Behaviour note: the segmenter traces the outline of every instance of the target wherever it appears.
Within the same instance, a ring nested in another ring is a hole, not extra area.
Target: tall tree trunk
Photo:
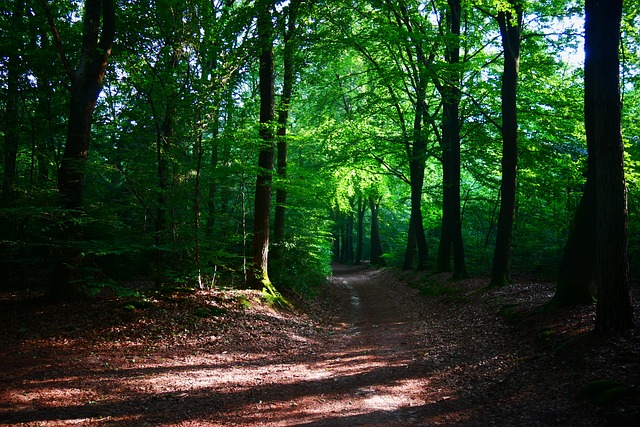
[[[198,276],[197,278],[199,289],[203,289],[201,261],[201,211],[201,173],[204,153],[202,141],[202,129],[200,129],[200,134],[198,135],[195,149],[196,159],[196,170],[194,194],[194,224],[195,230],[194,255]],[[201,127],[201,123],[197,122],[196,126]]]
[[[380,200],[371,196],[369,199],[369,205],[371,212],[370,246],[371,250],[370,262],[375,265],[384,265],[383,251],[380,234],[379,221],[379,208]]]
[[[357,228],[356,233],[357,237],[356,246],[356,252],[354,262],[356,264],[360,264],[362,260],[364,239],[364,217],[366,210],[366,204],[364,201],[362,196],[359,196],[358,200],[357,209],[357,222],[356,226]]]
[[[500,11],[498,17],[504,53],[504,69],[502,77],[502,130],[503,146],[502,163],[501,202],[498,220],[496,242],[490,286],[500,286],[510,282],[510,256],[513,233],[517,185],[518,135],[517,108],[516,104],[517,96],[517,84],[519,68],[522,14],[522,3],[515,0],[508,0],[514,11]]]
[[[155,113],[163,116],[155,118],[158,122],[156,134],[157,172],[158,186],[158,191],[156,199],[155,237],[156,251],[156,271],[155,276],[156,286],[160,286],[165,279],[166,262],[165,255],[168,234],[167,225],[167,201],[170,190],[170,153],[173,144],[174,122],[176,114],[175,99],[176,95],[174,89],[169,89],[169,92],[165,94],[166,98],[163,111]],[[180,53],[172,40],[167,40],[166,45],[171,46],[172,50],[168,66],[169,70],[175,70],[178,64]],[[168,87],[173,87],[170,82]]]
[[[354,261],[354,244],[353,235],[354,227],[353,204],[352,200],[350,203],[351,209],[348,214],[345,214],[345,227],[344,242],[343,246],[344,250],[344,262],[351,265]]]
[[[89,148],[92,118],[96,103],[102,88],[102,84],[115,33],[115,13],[113,0],[86,0],[84,10],[82,45],[79,64],[75,71],[71,75],[71,100],[66,143],[60,168],[58,172],[58,188],[61,205],[65,212],[62,226],[63,234],[68,242],[63,244],[61,260],[55,270],[48,289],[48,296],[57,299],[82,296],[85,291],[81,280],[82,252],[76,245],[83,235],[79,223],[83,210],[83,192],[86,164]],[[58,38],[58,47],[66,70],[72,70],[63,53],[62,46]],[[49,18],[54,34],[58,34],[52,18]]]
[[[423,222],[423,217],[421,207],[424,178],[424,172],[426,157],[426,144],[424,140],[422,125],[422,120],[424,112],[425,90],[422,81],[418,90],[414,126],[414,138],[410,161],[411,211],[411,225],[410,229],[414,234],[417,251],[417,270],[425,270],[427,267],[428,249]]]
[[[295,50],[296,25],[298,10],[302,0],[290,1],[287,26],[284,36],[283,69],[284,67],[282,96],[278,114],[277,149],[277,173],[280,183],[276,191],[276,202],[274,224],[274,246],[272,258],[276,260],[282,260],[284,252],[285,226],[287,191],[286,187],[287,171],[287,129],[290,105],[295,78],[294,70],[295,62],[294,54]]]
[[[15,0],[9,29],[10,41],[16,45],[10,46],[6,65],[7,71],[7,81],[5,121],[4,132],[4,169],[2,183],[2,191],[0,197],[0,205],[7,207],[15,206],[15,181],[17,174],[17,157],[19,141],[19,79],[20,75],[19,66],[21,62],[18,53],[23,50],[20,45],[22,44],[23,30],[24,0]]]
[[[621,113],[619,67],[619,53],[622,0],[603,1],[585,0],[585,125],[589,130],[586,135],[594,137],[593,143],[596,166],[596,198],[597,202],[596,231],[596,265],[597,301],[595,330],[600,333],[617,332],[634,327],[629,281],[629,268],[627,254],[627,228],[628,218],[624,169],[624,148],[621,133]]]
[[[255,196],[254,227],[252,251],[252,265],[247,284],[254,289],[272,288],[268,273],[268,263],[271,199],[272,185],[272,171],[274,163],[274,136],[271,127],[275,115],[274,108],[274,68],[273,45],[273,33],[271,13],[272,0],[258,0],[257,28],[260,50],[259,88],[260,92],[260,136],[262,143],[259,154]]]
[[[460,213],[460,120],[459,116],[460,92],[460,73],[459,68],[460,56],[459,51],[460,47],[461,7],[460,0],[448,0],[447,27],[450,37],[445,48],[445,55],[449,68],[443,85],[438,85],[443,101],[443,132],[441,141],[443,168],[443,211],[441,235],[436,263],[436,271],[450,271],[451,250],[453,249],[454,259],[453,278],[459,278],[467,275],[465,262]]]

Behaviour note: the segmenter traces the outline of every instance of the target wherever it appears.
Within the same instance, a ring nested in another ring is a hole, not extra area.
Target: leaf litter
[[[7,294],[0,299],[0,366],[0,425],[48,426],[67,425],[258,426],[331,425],[530,425],[640,425],[640,335],[636,329],[619,336],[597,337],[592,334],[595,313],[593,305],[547,313],[540,309],[553,295],[554,285],[523,276],[512,285],[486,290],[487,278],[477,277],[450,283],[448,276],[361,267],[336,266],[334,276],[316,300],[298,304],[301,310],[275,311],[255,291],[217,290],[155,294],[145,298],[99,297],[81,304],[52,305],[38,299],[23,299]]]

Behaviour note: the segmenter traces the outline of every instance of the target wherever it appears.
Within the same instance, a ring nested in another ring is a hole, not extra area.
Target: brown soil
[[[582,307],[552,314],[532,314],[531,310],[549,300],[554,286],[525,278],[517,284],[494,290],[484,290],[485,280],[475,278],[449,284],[444,277],[338,265],[324,295],[302,313],[271,310],[255,292],[222,290],[155,294],[145,299],[102,298],[83,305],[49,305],[41,301],[6,296],[0,303],[0,425],[51,426],[57,425],[170,426],[292,426],[517,425],[546,426],[639,425],[640,335],[636,329],[620,337],[592,337],[594,307]],[[609,398],[580,392],[589,384],[602,379],[619,381],[623,386]],[[435,295],[424,297],[405,282],[431,289]]]

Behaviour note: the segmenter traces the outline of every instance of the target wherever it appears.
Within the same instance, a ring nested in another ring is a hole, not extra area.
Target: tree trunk
[[[371,219],[370,242],[371,251],[370,262],[375,265],[384,265],[384,258],[382,258],[383,252],[380,234],[379,221],[379,209],[380,199],[377,200],[373,197],[369,197],[369,205],[371,212]]]
[[[170,166],[169,161],[173,144],[174,128],[174,122],[176,114],[175,100],[176,94],[171,83],[169,83],[165,101],[164,110],[156,114],[164,114],[160,117],[156,117],[157,124],[156,139],[158,190],[156,200],[155,238],[156,250],[155,283],[158,288],[165,279],[166,262],[165,255],[167,240],[167,196],[170,191]],[[174,42],[169,39],[164,43],[172,49],[168,67],[171,74],[177,67],[180,53]]]
[[[498,220],[496,242],[490,286],[501,286],[510,282],[510,253],[512,240],[515,211],[517,179],[518,142],[517,101],[517,84],[519,67],[522,13],[522,6],[520,2],[513,0],[509,0],[510,5],[515,9],[515,17],[511,11],[500,11],[498,17],[504,52],[504,69],[502,77],[502,130],[503,146],[502,163],[501,202]]]
[[[624,169],[624,149],[621,133],[621,113],[619,69],[619,53],[622,0],[605,1],[585,0],[585,126],[589,129],[586,134],[595,138],[593,143],[596,166],[596,265],[597,301],[595,330],[600,333],[619,332],[633,327],[633,309],[631,301],[627,252],[627,232],[628,218]]]
[[[15,0],[9,29],[10,39],[15,44],[10,47],[6,64],[7,74],[7,80],[5,122],[4,134],[5,138],[4,145],[4,167],[0,205],[11,208],[15,203],[15,181],[17,174],[17,157],[19,141],[19,81],[20,73],[19,69],[20,59],[18,54],[21,50],[23,28],[24,0]]]
[[[346,220],[345,241],[345,262],[348,264],[352,264],[354,261],[354,244],[353,237],[354,221],[353,210],[351,210],[348,215]]]
[[[448,0],[449,9],[447,15],[448,30],[451,37],[445,48],[445,55],[449,68],[446,74],[444,85],[439,85],[440,92],[443,99],[443,130],[441,142],[443,167],[443,212],[441,234],[436,265],[436,271],[451,271],[450,266],[451,251],[453,248],[454,258],[453,278],[458,278],[467,276],[464,254],[464,248],[462,236],[460,212],[460,122],[459,113],[460,95],[459,47],[461,8],[460,0]]]
[[[283,68],[283,86],[280,106],[278,113],[277,152],[277,173],[280,183],[276,191],[276,202],[274,224],[274,248],[272,258],[276,260],[282,260],[284,253],[285,227],[287,192],[286,186],[287,172],[287,128],[291,98],[295,79],[294,69],[295,63],[294,59],[297,15],[301,0],[290,1],[287,28],[284,37]]]
[[[592,293],[595,289],[596,235],[596,205],[595,182],[595,156],[590,155],[588,162],[587,180],[581,200],[575,213],[571,230],[562,257],[559,270],[555,294],[551,302],[551,306],[561,306],[587,304],[594,302]],[[593,139],[588,137],[588,141]]]
[[[271,284],[268,274],[268,263],[271,199],[272,185],[272,171],[274,163],[274,136],[271,127],[275,115],[274,108],[274,76],[273,33],[271,11],[272,4],[271,0],[260,0],[256,3],[258,8],[257,19],[257,28],[260,51],[259,87],[260,95],[260,136],[262,143],[259,154],[255,196],[254,225],[252,252],[252,265],[248,280],[249,287],[255,289],[271,288]]]
[[[357,228],[356,232],[357,236],[356,247],[356,252],[354,262],[356,264],[360,264],[362,260],[363,249],[364,239],[364,228],[363,230],[364,217],[366,210],[366,204],[363,200],[363,196],[359,196],[357,207],[357,222],[356,226]]]
[[[404,269],[413,264],[412,256],[413,252],[413,247],[417,247],[417,270],[425,270],[427,266],[428,249],[423,222],[423,218],[421,209],[422,193],[424,178],[424,172],[426,157],[426,146],[423,135],[422,122],[425,107],[424,103],[426,95],[424,78],[420,78],[416,92],[415,114],[413,132],[413,143],[410,152],[409,164],[410,168],[411,209],[409,233],[413,233],[413,237],[409,234],[407,248],[405,255]]]
[[[84,289],[81,278],[82,252],[77,245],[83,233],[79,224],[83,209],[83,190],[87,157],[89,148],[92,117],[98,97],[102,89],[102,84],[115,33],[115,13],[113,0],[86,0],[84,13],[82,45],[79,65],[71,77],[71,98],[67,137],[61,165],[58,174],[58,188],[61,205],[65,212],[62,227],[65,242],[61,250],[62,258],[55,270],[47,292],[49,297],[59,299],[84,296]],[[65,57],[61,52],[65,68],[70,69]]]
[[[407,270],[412,269],[417,255],[417,251],[416,234],[413,227],[414,227],[413,219],[410,218],[408,231],[407,234],[408,236],[402,270]]]

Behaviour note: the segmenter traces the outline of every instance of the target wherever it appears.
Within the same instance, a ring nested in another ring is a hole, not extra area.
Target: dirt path
[[[337,267],[333,279],[336,301],[344,305],[339,309],[333,326],[321,333],[291,336],[281,352],[270,348],[235,351],[198,351],[193,348],[144,353],[140,348],[114,347],[104,352],[95,347],[83,349],[68,345],[36,347],[32,344],[10,361],[9,377],[0,382],[0,425],[50,426],[55,425],[175,425],[302,426],[407,425],[415,422],[415,409],[424,403],[425,388],[429,387],[416,362],[415,325],[391,299],[384,283],[375,279],[376,272],[354,267]],[[264,336],[265,344],[273,337]]]
[[[273,388],[267,388],[260,393],[261,401],[247,407],[224,421],[246,426],[271,425],[355,426],[360,425],[374,426],[407,425],[416,422],[415,409],[424,403],[426,381],[415,367],[415,349],[412,345],[416,327],[390,297],[384,283],[374,279],[375,274],[362,268],[338,266],[334,269],[334,282],[344,294],[345,305],[338,319],[336,333],[320,345],[306,361],[254,367],[253,376],[272,383]]]
[[[446,286],[455,293],[425,298],[404,282],[427,283],[435,278],[385,270],[336,266],[320,317],[314,320],[303,315],[277,312],[262,303],[258,294],[245,291],[205,291],[184,296],[177,294],[150,298],[146,308],[132,311],[121,299],[94,302],[88,306],[54,305],[25,301],[0,300],[0,426],[304,426],[511,425],[548,426],[633,425],[640,417],[637,401],[621,399],[620,404],[602,408],[576,396],[579,389],[593,380],[612,377],[633,385],[638,383],[637,361],[629,354],[638,347],[638,331],[598,347],[582,346],[578,340],[592,324],[593,307],[576,308],[572,314],[562,313],[540,325],[532,323],[530,332],[513,330],[498,313],[505,307],[536,307],[552,296],[553,285],[534,283],[515,285],[487,292],[481,279],[471,279]]]

